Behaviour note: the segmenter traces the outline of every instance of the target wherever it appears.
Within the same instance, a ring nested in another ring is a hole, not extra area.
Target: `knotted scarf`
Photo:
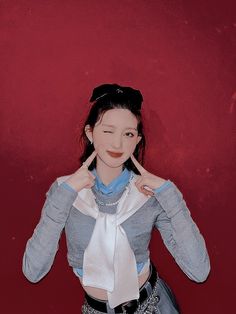
[[[109,306],[113,308],[122,303],[139,298],[139,290],[138,275],[136,265],[136,261],[134,253],[130,246],[126,233],[121,224],[136,212],[150,198],[139,192],[134,183],[138,177],[135,174],[127,186],[118,204],[117,209],[115,214],[104,213],[99,211],[94,195],[91,189],[84,189],[79,192],[77,197],[73,204],[80,212],[96,219],[95,226],[89,243],[84,253],[83,268],[83,285],[103,289],[107,291]]]

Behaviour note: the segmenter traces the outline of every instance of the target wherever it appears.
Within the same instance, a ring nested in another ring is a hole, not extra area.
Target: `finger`
[[[135,181],[136,186],[140,186],[140,188],[143,184],[144,186],[143,181],[142,177],[141,177],[139,178]]]
[[[144,177],[140,176],[135,183],[135,185],[141,188],[142,186],[146,186],[147,185],[146,181]]]
[[[89,171],[88,170],[87,174],[86,178],[85,176],[84,187],[88,188],[86,187],[90,187],[94,185],[95,181],[96,180],[92,177],[92,173]]]
[[[145,186],[137,186],[138,190],[142,193],[146,195],[154,196],[152,195],[154,195],[153,191],[149,188]]]
[[[154,193],[149,191],[145,191],[146,194],[144,195],[153,196],[154,196]]]
[[[91,171],[89,171],[90,178],[93,180],[95,180],[96,177],[95,177]]]
[[[148,187],[146,186],[142,186],[141,188],[142,192],[146,194],[147,195],[153,196],[154,194],[152,190]]]
[[[131,158],[131,159],[134,164],[140,173],[142,175],[147,172],[141,165],[134,156],[132,153]]]
[[[142,187],[138,187],[138,190],[142,193],[147,196],[153,196],[154,194],[152,191],[148,190],[143,186]]]
[[[94,182],[92,182],[88,183],[85,187],[87,189],[91,188],[94,184]]]
[[[154,196],[152,195],[154,195],[153,191],[149,186],[145,184],[145,179],[144,181],[142,177],[140,177],[135,183],[135,184],[139,191],[145,194],[146,195]]]
[[[85,167],[89,167],[92,162],[96,156],[97,155],[97,151],[94,150],[92,154],[87,158],[85,162],[83,162],[83,166]]]

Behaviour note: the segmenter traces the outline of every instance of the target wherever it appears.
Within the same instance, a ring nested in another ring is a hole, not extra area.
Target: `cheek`
[[[107,141],[103,139],[105,138],[94,138],[94,143],[93,141],[94,149],[97,151],[98,155],[102,155],[106,149],[107,145],[106,143]]]
[[[136,141],[132,141],[131,143],[131,140],[128,144],[127,142],[126,149],[127,154],[131,155],[134,151],[136,147],[137,143],[136,145]]]
[[[105,137],[98,133],[99,134],[94,134],[93,138],[93,142],[95,149],[98,149],[100,147],[105,146],[105,145],[107,141],[107,139]]]
[[[102,156],[104,154],[105,148],[103,145],[100,145],[96,147],[95,145],[95,150],[97,151],[98,155],[98,156]]]

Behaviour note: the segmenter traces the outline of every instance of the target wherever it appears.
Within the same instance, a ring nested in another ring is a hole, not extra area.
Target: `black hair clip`
[[[94,88],[90,102],[96,101],[102,97],[103,97],[108,94],[114,93],[119,87],[117,84],[103,84],[99,86],[95,88]]]
[[[90,102],[94,102],[107,95],[118,94],[123,94],[127,99],[130,102],[139,110],[141,109],[141,106],[143,99],[142,95],[140,91],[132,88],[130,87],[124,87],[120,86],[117,84],[103,84],[93,89],[92,95],[90,99]]]
[[[105,93],[95,99],[94,101],[96,101],[101,98],[107,95],[109,93]],[[91,103],[91,98],[90,101]]]

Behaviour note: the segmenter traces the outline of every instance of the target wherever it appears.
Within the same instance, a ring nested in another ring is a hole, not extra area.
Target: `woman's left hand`
[[[146,195],[148,195],[153,196],[154,194],[152,190],[155,189],[159,188],[166,180],[159,177],[149,172],[145,169],[142,166],[133,155],[131,155],[131,159],[134,164],[140,173],[141,176],[139,177],[135,183],[136,186],[140,192]]]

